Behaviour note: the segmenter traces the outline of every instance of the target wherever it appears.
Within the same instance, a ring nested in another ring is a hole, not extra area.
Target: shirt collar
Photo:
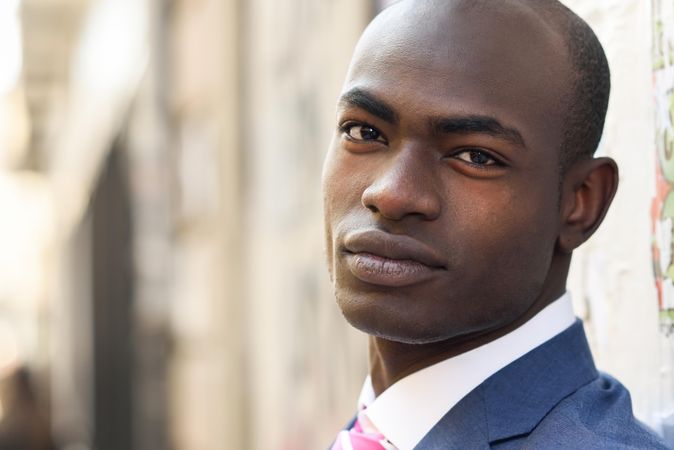
[[[399,450],[412,450],[441,418],[465,396],[493,374],[568,328],[575,320],[570,295],[566,293],[520,327],[501,337],[475,349],[440,362],[416,372],[398,381],[376,398],[368,375],[359,398],[359,408],[368,407],[364,413],[372,424]]]

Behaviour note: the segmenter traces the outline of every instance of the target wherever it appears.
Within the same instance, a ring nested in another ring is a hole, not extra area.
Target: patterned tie
[[[386,439],[369,421],[361,410],[353,427],[349,430],[344,430],[339,433],[335,442],[330,450],[389,450],[396,449]]]

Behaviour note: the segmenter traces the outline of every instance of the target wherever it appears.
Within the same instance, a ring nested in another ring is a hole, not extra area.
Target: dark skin
[[[523,2],[503,2],[487,14],[463,5],[471,2],[432,1],[399,3],[378,17],[367,29],[357,46],[338,107],[338,125],[323,171],[327,248],[337,302],[349,323],[370,335],[370,361],[373,386],[377,395],[403,377],[435,363],[490,342],[520,326],[564,293],[571,253],[594,232],[603,219],[617,188],[617,167],[610,158],[581,159],[561,174],[559,164],[565,106],[573,77],[562,31]]]

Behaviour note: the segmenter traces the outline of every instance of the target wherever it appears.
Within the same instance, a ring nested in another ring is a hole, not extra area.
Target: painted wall
[[[616,376],[631,390],[636,414],[655,427],[660,427],[663,418],[671,414],[674,405],[672,365],[674,358],[670,315],[664,312],[670,304],[671,277],[666,273],[672,261],[664,253],[671,255],[671,219],[661,220],[664,191],[671,188],[663,178],[657,155],[662,154],[663,128],[668,127],[671,136],[671,115],[667,127],[665,123],[667,107],[671,113],[671,105],[663,93],[668,82],[671,95],[671,26],[669,32],[668,55],[654,75],[653,40],[654,33],[662,37],[664,22],[657,20],[661,13],[669,14],[669,24],[673,23],[671,13],[674,3],[670,0],[655,0],[651,2],[640,0],[564,0],[567,5],[588,21],[604,45],[612,71],[612,93],[604,136],[599,153],[613,157],[620,167],[620,186],[612,208],[598,233],[575,254],[569,283],[577,314],[584,319],[599,368]],[[662,274],[664,272],[656,285],[655,274]],[[653,252],[658,247],[661,254]]]

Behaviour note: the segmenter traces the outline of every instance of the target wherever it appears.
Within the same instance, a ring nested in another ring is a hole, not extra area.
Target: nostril
[[[371,185],[363,193],[361,197],[361,204],[371,212],[374,213],[379,213],[379,209],[376,205],[377,203],[376,194],[373,190]]]
[[[364,206],[373,213],[378,213],[379,211],[377,207],[373,205],[369,204],[365,204]]]

